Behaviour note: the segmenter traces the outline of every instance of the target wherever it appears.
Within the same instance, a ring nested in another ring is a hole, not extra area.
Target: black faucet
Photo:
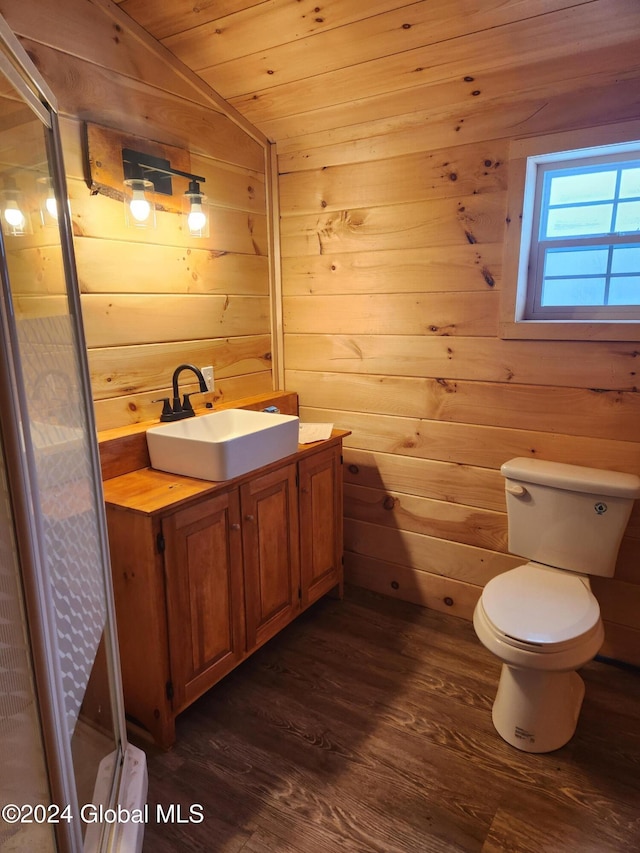
[[[164,422],[169,421],[175,421],[195,416],[195,412],[190,401],[190,397],[195,393],[206,393],[208,389],[206,382],[202,373],[198,367],[190,364],[181,364],[174,371],[172,380],[173,394],[173,402],[170,406],[168,397],[152,401],[153,402],[163,402],[163,408],[160,420]],[[185,370],[191,370],[196,376],[199,382],[199,392],[195,392],[185,393],[181,404],[180,400],[178,384],[180,373]]]

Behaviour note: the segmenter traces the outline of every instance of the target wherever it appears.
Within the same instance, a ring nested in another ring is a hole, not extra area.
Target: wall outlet
[[[209,391],[212,392],[214,389],[214,372],[212,366],[208,366],[206,367],[202,367],[201,371],[203,375]]]

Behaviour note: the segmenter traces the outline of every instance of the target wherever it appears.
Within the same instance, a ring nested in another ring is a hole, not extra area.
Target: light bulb
[[[58,220],[58,211],[57,202],[51,178],[45,176],[37,179],[40,218],[41,224],[45,227],[55,227]]]
[[[189,231],[193,233],[201,231],[204,227],[206,223],[206,214],[203,212],[202,207],[199,201],[192,201],[190,213],[188,215],[187,219]]]
[[[16,201],[8,200],[4,213],[5,221],[15,230],[23,230],[25,223],[25,217],[21,210],[18,207]]]
[[[127,226],[138,228],[156,228],[155,203],[149,194],[153,189],[153,183],[144,179],[136,178],[124,180],[125,189],[124,204],[125,219]]]
[[[48,213],[52,218],[57,220],[58,216],[57,209],[57,202],[55,197],[51,195],[46,198],[45,205],[46,209]]]
[[[149,217],[151,210],[151,206],[148,200],[145,198],[143,190],[133,189],[132,198],[129,204],[129,208],[132,216],[136,221],[141,223],[146,221]]]

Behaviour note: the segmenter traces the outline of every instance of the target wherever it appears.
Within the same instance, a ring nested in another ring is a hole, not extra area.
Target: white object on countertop
[[[304,423],[300,422],[299,427],[299,444],[305,444],[327,439],[331,437],[333,427],[333,423]]]

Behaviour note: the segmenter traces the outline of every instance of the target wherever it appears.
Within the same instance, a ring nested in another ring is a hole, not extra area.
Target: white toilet
[[[508,518],[509,550],[531,561],[496,577],[486,585],[474,613],[474,628],[481,642],[504,662],[491,717],[497,732],[510,744],[527,752],[549,752],[567,744],[575,731],[584,693],[584,684],[576,670],[596,656],[605,638],[598,603],[591,591],[588,575],[613,576],[619,547],[634,501],[640,494],[640,476],[526,458],[515,458],[503,464]]]

